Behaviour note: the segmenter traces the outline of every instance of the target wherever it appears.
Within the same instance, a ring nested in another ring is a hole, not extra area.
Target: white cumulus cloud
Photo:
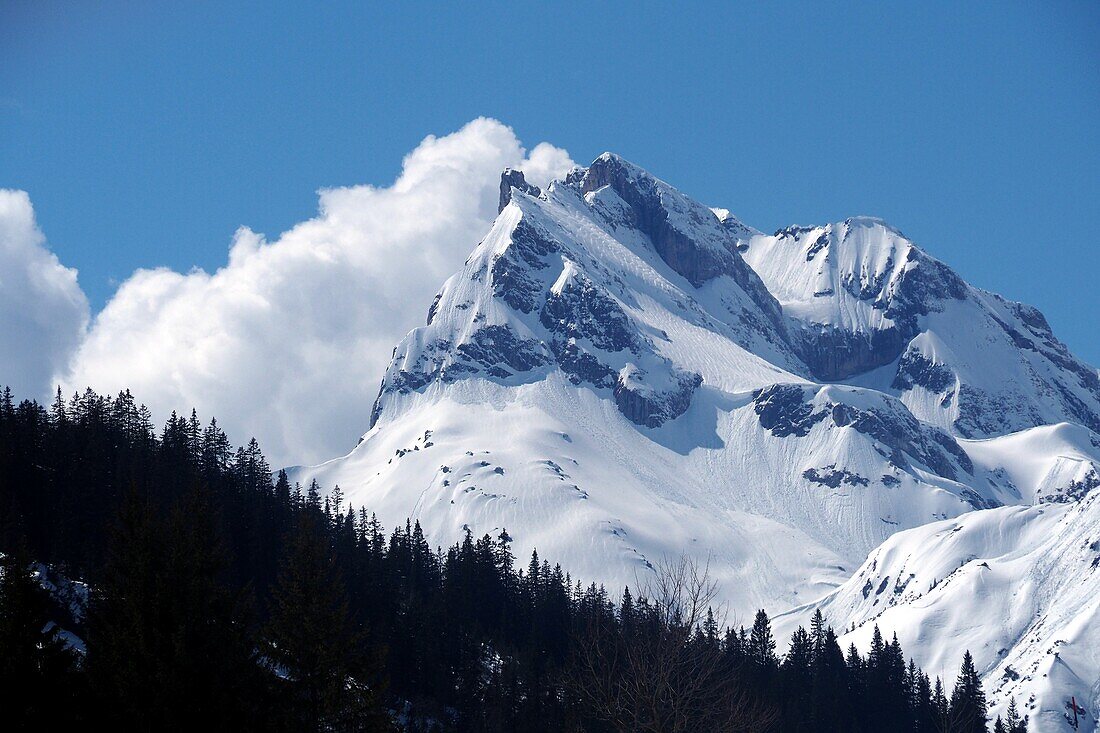
[[[495,218],[500,172],[506,166],[522,169],[536,185],[566,173],[573,164],[566,152],[542,142],[527,153],[511,129],[492,119],[479,119],[444,137],[429,136],[405,158],[401,174],[388,188],[366,185],[322,190],[319,195],[319,214],[270,241],[245,227],[235,233],[226,265],[211,274],[197,269],[184,274],[166,269],[139,270],[126,280],[93,323],[61,380],[68,391],[89,386],[106,393],[128,387],[161,418],[170,410],[196,408],[205,416],[215,415],[236,443],[255,435],[275,463],[315,462],[347,451],[367,425],[370,409],[393,346],[408,330],[422,323],[436,289],[458,268]]]
[[[79,343],[88,318],[89,309],[87,299],[78,284],[76,270],[64,267],[46,247],[45,237],[37,227],[30,199],[24,191],[0,189],[0,385],[10,386],[17,397],[47,398],[53,386],[51,379]]]

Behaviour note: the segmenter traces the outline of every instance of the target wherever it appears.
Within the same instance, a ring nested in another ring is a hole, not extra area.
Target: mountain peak
[[[446,281],[429,310],[427,324],[409,333],[394,350],[363,440],[350,455],[295,476],[343,487],[356,505],[369,505],[388,524],[413,516],[444,543],[507,526],[519,555],[533,551],[564,560],[581,577],[621,588],[664,557],[685,553],[712,566],[735,613],[790,609],[838,588],[867,619],[881,610],[886,587],[903,600],[912,570],[855,569],[893,533],[999,504],[1049,503],[1031,514],[1051,517],[1099,492],[1100,474],[1100,400],[1100,378],[1059,343],[1039,311],[976,289],[879,218],[861,217],[764,235],[703,204],[610,152],[541,191],[515,169],[502,172],[498,218],[458,272]],[[952,573],[953,561],[919,584],[922,593]],[[981,649],[1009,648],[1013,642],[982,639]],[[1033,427],[1067,421],[1079,427]]]
[[[874,227],[881,228],[898,235],[904,237],[900,230],[893,226],[883,219],[879,217],[866,215],[859,215],[846,218],[843,222],[851,227],[861,226],[866,227]]]

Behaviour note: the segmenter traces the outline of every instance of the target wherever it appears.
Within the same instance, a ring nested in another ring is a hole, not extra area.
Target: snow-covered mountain
[[[1100,480],[1100,392],[1096,371],[1074,359],[1036,310],[978,290],[881,221],[863,218],[765,236],[721,210],[711,210],[615,155],[607,154],[540,191],[514,170],[502,175],[500,213],[489,233],[428,307],[427,322],[397,345],[361,442],[348,456],[297,472],[295,478],[341,486],[350,503],[374,510],[389,527],[412,516],[440,543],[508,528],[520,557],[535,548],[579,577],[617,587],[636,583],[655,559],[684,552],[710,564],[738,621],[760,607],[777,612],[843,596],[892,534],[936,522],[1036,512],[1054,532],[1049,516],[1073,513]],[[867,610],[833,601],[829,616],[838,627],[861,622]],[[1018,546],[1034,571],[1043,554]],[[1041,509],[991,509],[1046,501]]]

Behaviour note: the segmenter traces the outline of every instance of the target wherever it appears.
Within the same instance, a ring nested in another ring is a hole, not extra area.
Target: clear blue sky
[[[767,4],[571,3],[568,10],[527,3],[311,3],[275,11],[266,3],[27,3],[8,0],[0,8],[0,186],[29,190],[45,234],[64,263],[76,267],[95,309],[136,266],[216,267],[224,262],[232,232],[242,223],[272,235],[314,213],[317,187],[393,180],[402,156],[427,133],[449,133],[480,114],[509,123],[529,146],[543,139],[567,148],[581,163],[608,149],[621,153],[699,199],[725,207],[760,229],[835,220],[860,212],[884,217],[976,284],[1039,306],[1076,353],[1100,365],[1100,2],[911,3],[888,12],[884,2]]]

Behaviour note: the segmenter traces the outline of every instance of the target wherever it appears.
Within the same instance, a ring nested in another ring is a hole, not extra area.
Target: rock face
[[[620,372],[614,388],[614,394],[616,405],[625,417],[636,424],[648,427],[656,427],[683,414],[688,408],[694,391],[702,382],[701,375],[673,369],[668,380],[672,384],[662,389],[656,388],[646,382],[646,374],[640,370],[627,368]]]
[[[801,355],[815,378],[827,381],[843,380],[895,362],[910,341],[920,333],[920,318],[937,309],[945,299],[965,299],[968,287],[953,271],[911,245],[900,233],[877,219],[855,218],[823,227],[789,227],[770,237],[750,237],[744,248],[751,262],[769,275],[795,260],[797,266],[783,271],[783,293],[813,299],[788,308]],[[772,256],[784,258],[784,263],[765,263],[762,258]]]
[[[902,471],[929,470],[954,482],[974,474],[974,463],[953,438],[943,431],[919,421],[899,402],[884,395],[861,395],[857,402],[850,399],[852,393],[813,385],[779,384],[756,391],[753,396],[753,406],[762,427],[776,437],[806,437],[821,422],[836,428],[849,428],[868,437],[873,447],[886,461],[887,465]],[[998,501],[970,492],[963,492],[963,496],[977,508],[999,505]]]
[[[795,331],[799,352],[815,378],[825,381],[839,381],[889,364],[896,359],[910,338],[897,326],[865,333],[859,333],[823,324],[806,324]]]
[[[777,303],[757,276],[737,253],[739,237],[751,231],[729,214],[720,222],[712,210],[684,196],[667,184],[618,156],[608,153],[601,156],[587,169],[577,169],[565,182],[575,187],[584,195],[594,194],[607,187],[626,205],[620,210],[625,216],[609,217],[613,226],[623,225],[634,229],[646,236],[661,259],[696,288],[722,275],[730,277],[747,293],[761,311],[782,331],[783,326]]]
[[[721,274],[735,276],[743,265],[738,257],[725,247],[726,237],[714,215],[708,208],[697,204],[676,206],[682,201],[665,194],[657,180],[617,156],[605,154],[575,179],[581,192],[586,195],[606,186],[614,190],[629,208],[628,224],[648,236],[661,258],[676,272],[684,276],[693,286],[698,287]],[[690,235],[692,230],[708,235],[708,241],[697,241]],[[685,233],[683,224],[691,228]]]
[[[900,391],[907,391],[920,386],[931,393],[945,393],[954,383],[956,378],[954,373],[947,365],[935,363],[918,350],[908,350],[901,356],[891,387]]]
[[[522,171],[507,168],[502,172],[500,187],[500,193],[498,205],[498,215],[511,200],[512,190],[514,188],[530,196],[538,196],[542,193],[538,187],[527,183]]]

